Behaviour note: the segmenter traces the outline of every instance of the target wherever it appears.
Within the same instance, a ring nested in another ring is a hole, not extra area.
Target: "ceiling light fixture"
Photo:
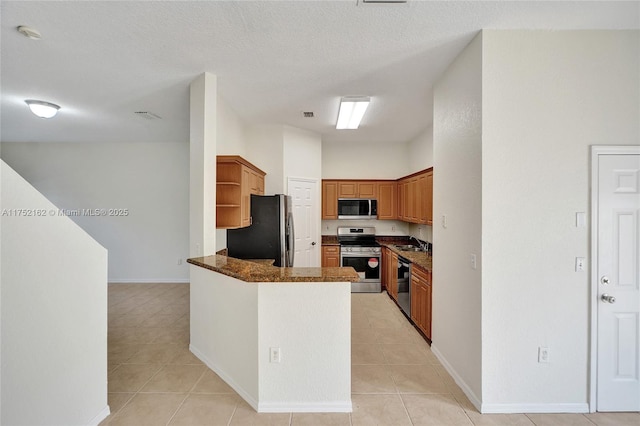
[[[370,102],[370,97],[343,97],[340,102],[340,104],[336,129],[340,130],[345,129],[357,129],[367,109]]]
[[[43,101],[37,100],[25,100],[31,111],[37,116],[41,118],[51,118],[55,116],[60,108],[58,105],[51,103]]]

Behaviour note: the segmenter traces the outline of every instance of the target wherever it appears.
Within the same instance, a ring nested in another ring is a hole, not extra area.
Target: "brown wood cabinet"
[[[337,219],[337,198],[367,198],[378,199],[378,220],[391,220],[398,219],[406,222],[432,225],[433,217],[433,169],[431,168],[397,180],[385,180],[377,181],[365,180],[361,181],[355,180],[322,180],[322,219],[326,220]]]
[[[425,270],[412,263],[411,274],[411,318],[415,325],[424,333],[427,338],[431,339],[432,300],[432,290],[431,275],[430,271]]]
[[[216,209],[216,227],[229,229],[245,227],[251,225],[250,210],[250,194],[264,195],[264,172],[240,156],[217,156]]]
[[[337,219],[338,214],[337,210],[338,188],[338,181],[334,180],[322,180],[322,219]]]
[[[424,187],[423,210],[425,214],[424,220],[426,224],[431,225],[433,224],[433,170],[431,169],[425,173],[425,178]]]
[[[432,225],[433,187],[433,169],[426,170],[403,178],[398,181],[399,200],[398,205],[398,218],[406,222]]]
[[[340,267],[340,257],[339,246],[335,245],[322,245],[322,267]]]
[[[395,300],[397,300],[397,294],[398,288],[397,279],[398,255],[394,252],[387,248],[383,248],[383,268],[382,275],[387,293]]]
[[[397,208],[398,204],[397,192],[397,183],[394,181],[378,181],[377,185],[378,189],[377,203],[378,219],[385,220],[398,218]]]
[[[338,181],[338,198],[377,198],[377,181],[364,181],[342,180]]]

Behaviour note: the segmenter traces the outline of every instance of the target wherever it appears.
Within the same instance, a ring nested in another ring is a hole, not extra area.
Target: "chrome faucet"
[[[428,248],[426,243],[421,242],[420,240],[413,236],[410,236],[409,240],[413,239],[417,242],[419,247],[421,251],[425,251],[426,252]]]

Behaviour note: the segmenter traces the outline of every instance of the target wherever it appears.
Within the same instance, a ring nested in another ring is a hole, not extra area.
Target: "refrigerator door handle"
[[[287,227],[286,225],[287,232],[286,245],[287,243],[286,251],[288,258],[288,266],[293,267],[295,249],[294,251],[295,241],[295,237],[293,219],[293,215],[290,211],[287,218]]]

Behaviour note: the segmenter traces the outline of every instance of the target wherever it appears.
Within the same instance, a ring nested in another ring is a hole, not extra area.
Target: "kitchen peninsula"
[[[277,268],[264,261],[240,260],[219,254],[190,259],[190,350],[225,381],[258,412],[351,412],[351,282],[359,279],[353,268]]]

